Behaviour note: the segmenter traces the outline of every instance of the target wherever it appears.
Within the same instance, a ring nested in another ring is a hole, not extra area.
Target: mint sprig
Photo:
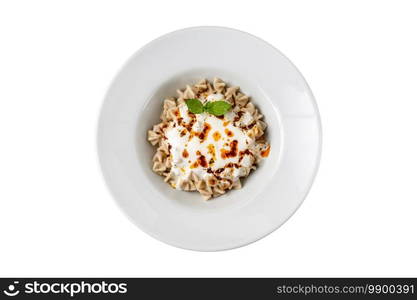
[[[207,102],[204,106],[199,99],[187,99],[186,102],[189,111],[195,114],[199,114],[205,112],[216,116],[220,116],[225,114],[230,110],[231,106],[231,104],[225,101],[220,100],[220,101]]]

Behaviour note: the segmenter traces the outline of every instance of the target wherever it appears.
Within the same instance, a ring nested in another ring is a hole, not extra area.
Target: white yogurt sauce
[[[184,127],[191,122],[192,118],[188,114],[188,110],[185,104],[179,105],[179,113],[183,123],[178,124],[178,120],[170,124],[165,133],[170,149],[172,164],[171,172],[176,175],[180,179],[186,179],[192,171],[202,179],[209,174],[207,170],[209,166],[213,171],[223,168],[230,163],[239,165],[233,166],[233,172],[229,172],[236,180],[243,173],[239,171],[240,166],[245,167],[250,167],[253,161],[249,154],[244,154],[239,163],[239,153],[244,151],[253,145],[254,140],[248,136],[244,130],[233,125],[231,116],[220,119],[212,115],[205,113],[195,115],[195,122],[192,127],[191,133]],[[220,94],[212,94],[207,97],[207,100],[211,100],[224,99],[224,96]],[[232,141],[237,141],[236,155],[230,155]],[[242,117],[242,123],[246,123],[245,119],[245,113]],[[203,164],[201,160],[201,157],[204,157]],[[205,129],[206,135],[202,134]]]

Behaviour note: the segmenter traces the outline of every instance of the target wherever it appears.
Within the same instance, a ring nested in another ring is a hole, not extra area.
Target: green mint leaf
[[[210,104],[211,105],[205,105],[207,106],[206,110],[207,112],[216,116],[220,116],[223,115],[228,112],[231,107],[231,104],[225,101],[215,101]]]
[[[206,112],[210,112],[211,106],[212,106],[214,102],[207,102],[204,107],[204,111]]]
[[[204,107],[202,103],[197,99],[187,99],[186,102],[187,107],[190,112],[195,114],[199,114],[203,113],[204,109]]]

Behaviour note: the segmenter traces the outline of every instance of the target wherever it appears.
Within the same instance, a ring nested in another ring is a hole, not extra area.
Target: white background
[[[0,1],[0,276],[417,276],[417,216],[417,8],[412,1],[178,1]],[[249,246],[224,252],[205,253],[182,250],[164,244],[148,236],[129,222],[117,207],[104,184],[98,164],[96,149],[96,126],[102,99],[111,80],[125,60],[139,48],[154,38],[177,29],[199,25],[216,25],[232,27],[252,33],[273,44],[293,61],[308,81],[318,102],[323,124],[323,150],[320,170],[310,193],[298,212],[276,232]]]

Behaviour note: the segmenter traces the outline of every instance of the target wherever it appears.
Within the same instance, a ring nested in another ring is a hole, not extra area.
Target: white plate
[[[312,94],[306,82],[298,70],[284,55],[267,43],[252,35],[232,29],[217,27],[196,27],[173,32],[154,40],[133,55],[114,79],[105,98],[101,112],[98,130],[98,149],[100,161],[105,180],[118,204],[134,224],[152,236],[164,242],[182,248],[204,251],[224,250],[242,246],[260,239],[282,225],[299,207],[309,190],[318,168],[321,145],[321,130],[318,110]],[[244,93],[252,97],[252,101],[262,112],[268,125],[268,138],[271,144],[271,154],[246,180],[242,189],[233,191],[211,201],[204,201],[199,194],[174,190],[163,182],[163,178],[151,171],[151,159],[156,149],[147,142],[147,130],[159,121],[163,98],[176,95],[175,90],[201,78],[211,79],[216,76],[231,84],[240,86]]]

